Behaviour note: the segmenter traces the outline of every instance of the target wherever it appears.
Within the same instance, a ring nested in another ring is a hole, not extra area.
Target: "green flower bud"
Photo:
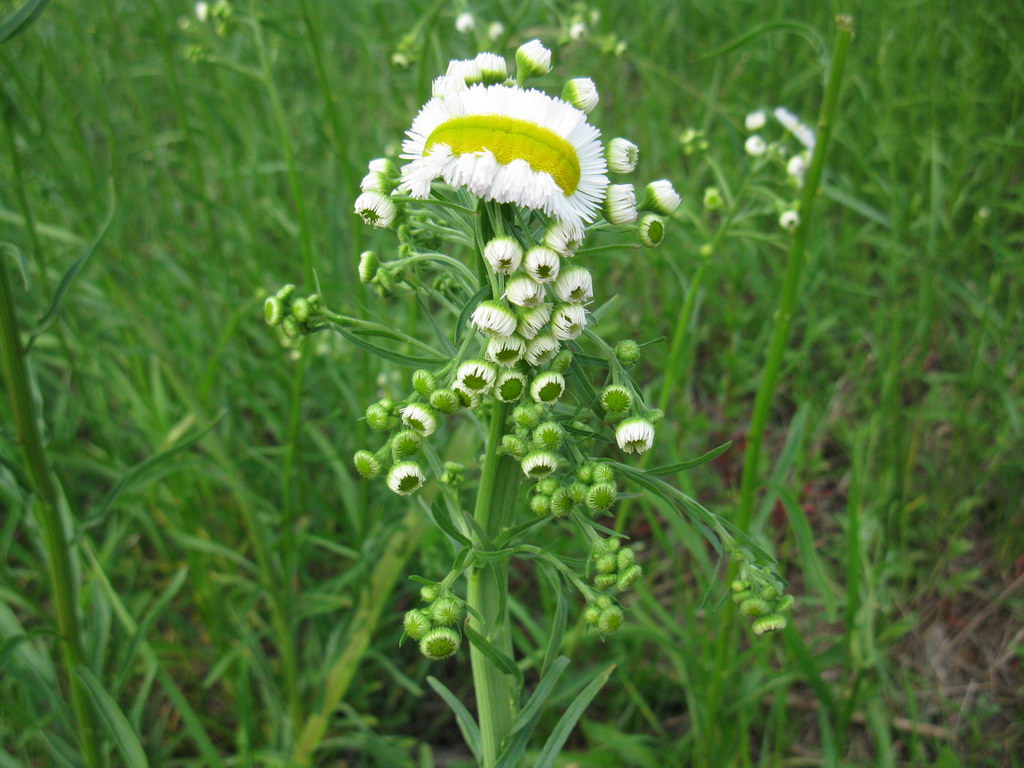
[[[444,470],[442,474],[439,478],[441,482],[456,488],[461,485],[463,481],[465,466],[457,462],[447,461],[444,464]]]
[[[551,362],[550,367],[552,371],[563,374],[567,372],[571,365],[572,361],[572,354],[569,350],[563,349],[555,355]]]
[[[605,589],[610,588],[616,585],[618,578],[616,573],[603,573],[595,575],[593,580],[596,587],[600,589]]]
[[[278,290],[276,296],[280,301],[286,304],[290,301],[296,290],[296,286],[292,284],[287,284]]]
[[[596,484],[614,484],[615,480],[614,470],[608,464],[599,463],[595,465],[593,472],[593,478],[592,482]]]
[[[622,340],[614,348],[614,353],[622,365],[628,369],[636,365],[640,358],[640,347],[634,340]]]
[[[275,296],[267,298],[264,305],[265,317],[267,324],[273,327],[280,325],[285,315],[285,310],[283,302]]]
[[[594,465],[590,462],[583,464],[578,468],[576,475],[580,481],[589,485],[593,482]]]
[[[638,225],[639,238],[643,246],[650,248],[658,247],[664,238],[665,230],[665,223],[663,218],[653,214],[647,214],[640,218]]]
[[[580,504],[585,503],[589,489],[589,486],[579,481],[574,481],[569,487],[569,491],[572,498],[575,503]]]
[[[526,379],[525,375],[517,371],[504,371],[498,374],[495,385],[495,395],[503,402],[510,403],[518,401],[522,396],[526,388]]]
[[[631,567],[635,561],[635,552],[629,547],[620,549],[617,555],[617,570],[624,571]]]
[[[740,604],[740,609],[743,614],[750,617],[759,617],[768,613],[770,609],[769,604],[764,600],[757,598],[749,598]]]
[[[414,609],[405,613],[403,620],[403,626],[406,634],[414,640],[420,640],[431,628],[431,622],[425,612],[419,609]]]
[[[460,406],[460,399],[456,392],[450,389],[437,389],[430,394],[429,399],[431,407],[441,413],[450,414],[457,412]]]
[[[392,450],[396,459],[403,459],[416,454],[422,448],[422,437],[416,432],[412,430],[404,430],[393,437]]]
[[[753,631],[758,635],[781,630],[787,626],[787,621],[785,617],[779,614],[769,614],[754,621],[753,626]]]
[[[294,301],[292,305],[292,314],[299,323],[304,324],[309,320],[310,314],[310,307],[307,299],[299,298]]]
[[[393,420],[388,409],[383,408],[378,402],[370,405],[366,410],[365,415],[367,424],[371,429],[381,431],[390,429],[393,424]]]
[[[586,497],[586,502],[588,509],[593,512],[602,512],[611,508],[615,502],[617,493],[615,485],[602,483],[592,486],[588,491]]]
[[[614,604],[613,600],[609,597],[605,595],[601,595],[596,599],[595,603],[598,608],[602,611],[610,607]]]
[[[450,628],[445,627],[432,630],[424,636],[420,642],[420,650],[423,655],[432,660],[441,660],[454,654],[460,646],[461,640],[458,634]]]
[[[748,599],[755,597],[753,591],[747,589],[740,592],[732,593],[732,601],[737,605],[741,604]]]
[[[504,450],[517,459],[521,459],[526,456],[529,448],[525,441],[517,436],[507,434],[502,437],[501,444]]]
[[[614,573],[617,568],[617,559],[615,555],[608,553],[606,553],[601,555],[597,558],[595,568],[598,573]]]
[[[379,406],[389,412],[394,408],[395,404],[392,398],[386,397],[382,397],[376,402]]]
[[[773,600],[778,596],[779,592],[773,585],[767,585],[761,589],[761,597],[765,600]]]
[[[436,390],[436,382],[435,378],[431,372],[423,369],[414,372],[412,379],[412,384],[415,391],[423,397],[429,397]]]
[[[638,565],[633,565],[618,574],[616,585],[616,589],[621,592],[627,590],[631,587],[638,581],[642,574],[642,568]]]
[[[586,623],[591,626],[597,626],[602,610],[595,604],[592,603],[587,605],[584,611],[583,616]]]
[[[605,546],[607,551],[611,553],[615,553],[621,548],[622,544],[621,539],[617,538],[610,538],[605,540]]]
[[[570,514],[574,506],[574,502],[568,488],[560,487],[550,497],[551,514],[557,517],[565,517]]]
[[[446,626],[450,626],[456,624],[461,619],[463,612],[462,606],[458,600],[450,597],[442,597],[433,602],[429,610],[431,619],[438,624]]]
[[[718,188],[714,186],[709,186],[704,190],[703,199],[703,205],[708,210],[716,210],[722,206],[723,202],[722,196]]]
[[[560,449],[564,441],[565,431],[558,423],[549,421],[539,425],[533,430],[533,442],[536,447],[543,450],[556,451]]]
[[[540,421],[541,415],[536,408],[529,404],[524,404],[513,409],[512,416],[512,421],[518,426],[531,429],[539,425]]]
[[[624,414],[632,407],[633,401],[633,397],[627,388],[619,385],[610,385],[601,392],[599,400],[602,408],[607,412],[614,414]]]
[[[301,326],[294,316],[288,315],[283,318],[280,326],[286,337],[290,339],[297,339],[302,336],[304,332]]]
[[[775,613],[784,613],[792,610],[795,603],[795,598],[791,595],[784,595],[775,602],[774,609]]]
[[[656,424],[663,420],[665,412],[660,409],[650,409],[645,412],[645,418],[652,424]]]
[[[434,584],[420,586],[420,599],[427,603],[433,603],[438,597],[440,593],[440,589],[438,585]]]
[[[598,621],[598,627],[601,632],[607,634],[614,633],[621,625],[623,618],[623,611],[617,606],[614,605],[607,608],[602,611]]]
[[[538,516],[548,515],[551,511],[550,496],[543,494],[536,494],[530,498],[530,508],[532,512]]]
[[[737,579],[732,582],[730,586],[731,590],[735,593],[742,592],[749,589],[749,584],[741,579]]]
[[[354,455],[353,460],[356,469],[359,475],[368,479],[373,479],[380,475],[383,469],[379,460],[370,452],[366,450],[360,450]]]
[[[379,267],[379,260],[376,254],[372,251],[365,251],[359,256],[358,273],[360,282],[364,284],[370,283],[376,275]]]
[[[559,486],[558,481],[553,478],[545,478],[536,484],[537,493],[550,496],[558,490]]]

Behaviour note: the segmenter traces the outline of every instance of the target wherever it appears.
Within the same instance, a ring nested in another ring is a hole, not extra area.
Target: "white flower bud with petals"
[[[624,419],[618,426],[615,434],[618,447],[625,452],[641,454],[650,449],[653,443],[654,429],[650,422],[641,418]]]
[[[745,152],[752,157],[758,157],[763,156],[767,149],[767,145],[763,138],[758,134],[754,134],[747,138],[744,145]]]
[[[514,332],[518,321],[517,315],[509,307],[498,301],[488,300],[480,303],[474,310],[470,318],[470,324],[486,335],[492,337],[508,337]]]
[[[605,218],[612,224],[626,224],[635,221],[637,217],[637,207],[635,191],[632,184],[613,184],[608,186],[604,203]]]
[[[607,144],[606,155],[609,170],[615,173],[630,173],[635,170],[639,157],[639,148],[633,143],[623,138],[614,138]]]
[[[522,261],[523,249],[515,239],[510,237],[497,237],[489,241],[484,249],[484,257],[494,272],[504,274],[511,274],[518,269]]]
[[[567,82],[563,89],[562,98],[585,113],[590,113],[599,102],[599,94],[593,81],[589,78],[576,78]]]
[[[554,336],[561,341],[576,339],[581,335],[586,325],[586,316],[584,308],[578,304],[562,304],[556,308],[552,316],[552,328]]]
[[[376,191],[367,191],[358,196],[354,204],[354,211],[368,225],[380,228],[388,228],[393,224],[397,215],[397,208],[391,199]]]
[[[560,257],[556,252],[549,248],[542,246],[537,246],[527,251],[522,267],[529,277],[538,283],[546,283],[554,281],[558,275],[560,267]]]
[[[520,46],[516,53],[516,61],[518,69],[518,75],[517,79],[521,82],[527,78],[547,74],[551,69],[551,53],[539,40],[535,39]]]
[[[394,493],[405,496],[413,494],[422,487],[426,479],[420,467],[416,462],[407,461],[396,463],[389,472],[387,478],[387,485]]]
[[[767,119],[766,113],[762,110],[758,110],[748,114],[745,119],[744,124],[747,131],[752,132],[760,130],[766,125]]]
[[[585,268],[578,266],[572,266],[561,272],[554,285],[554,292],[561,301],[573,304],[588,303],[593,297],[593,281],[590,272]]]
[[[525,275],[518,275],[510,279],[506,284],[505,292],[503,297],[516,306],[527,307],[538,307],[543,301],[545,296],[544,287]]]

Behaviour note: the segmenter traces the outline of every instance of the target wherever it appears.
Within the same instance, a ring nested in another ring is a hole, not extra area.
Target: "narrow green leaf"
[[[27,0],[19,9],[5,19],[0,25],[0,44],[7,42],[23,32],[45,11],[51,0]]]
[[[452,710],[464,739],[477,761],[480,762],[480,745],[481,739],[479,727],[475,720],[463,703],[442,683],[432,676],[427,676],[426,681],[444,700]]]
[[[526,705],[516,718],[510,731],[508,740],[496,764],[496,768],[519,768],[524,753],[540,719],[543,707],[569,663],[569,659],[563,656],[558,658],[552,665],[550,671],[543,676]]]
[[[487,639],[467,624],[465,630],[468,640],[505,674],[515,677],[521,686],[523,682],[523,675],[521,671],[511,658],[499,650]]]
[[[89,669],[80,665],[75,671],[85,684],[93,701],[95,710],[105,726],[115,745],[124,757],[125,763],[133,768],[148,768],[148,760],[137,735],[127,719],[114,700],[106,691],[101,683]]]
[[[695,459],[659,467],[648,470],[648,474],[656,476],[670,474],[689,469],[710,462],[730,449],[732,445],[731,440],[703,454]]]
[[[556,607],[541,669],[541,676],[546,676],[557,658],[565,658],[557,656],[561,649],[568,616],[568,602],[565,594],[566,590],[562,588],[561,577],[557,572],[553,572],[548,568],[543,568],[544,572],[552,584],[556,598]]]
[[[420,368],[420,367],[435,368],[447,362],[445,359],[410,355],[398,352],[365,340],[351,331],[336,324],[329,326],[352,343],[373,353],[380,357],[397,363],[405,367]]]
[[[127,652],[121,662],[121,672],[114,687],[115,692],[120,690],[131,669],[131,663],[140,646],[146,639],[150,631],[171,601],[185,583],[189,568],[185,566],[179,569],[168,585],[153,604],[138,626],[130,644]]]
[[[583,689],[566,710],[547,740],[535,764],[535,768],[551,768],[576,724],[589,704],[608,680],[616,665],[611,663],[601,672]]]
[[[430,508],[430,513],[434,521],[443,532],[464,546],[471,546],[472,542],[470,538],[457,529],[451,517],[444,499],[438,497],[434,501]]]
[[[813,532],[802,507],[791,490],[785,487],[775,487],[787,513],[790,528],[793,532],[799,555],[803,573],[809,585],[819,594],[825,606],[826,620],[830,622],[835,620],[837,605],[833,583],[823,562],[818,553],[818,548],[814,542]]]

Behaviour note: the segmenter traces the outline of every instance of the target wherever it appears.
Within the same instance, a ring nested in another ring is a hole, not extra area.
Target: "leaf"
[[[556,608],[552,623],[552,627],[545,652],[541,670],[542,677],[546,676],[556,660],[557,655],[561,649],[564,634],[567,623],[568,607],[568,602],[565,596],[565,591],[562,587],[561,578],[557,571],[552,571],[548,568],[542,568],[543,572],[552,584],[554,593],[556,597]]]
[[[608,680],[616,665],[611,663],[603,671],[598,673],[589,685],[583,689],[566,710],[547,740],[535,764],[535,768],[551,768],[574,727],[588,705]]]
[[[485,657],[506,674],[516,678],[519,684],[523,685],[523,673],[511,658],[499,650],[482,635],[467,624],[465,630],[468,639]]]
[[[106,234],[116,213],[117,203],[113,181],[111,178],[108,182],[108,211],[98,234],[66,271],[56,289],[49,308],[37,324],[26,346],[30,348],[35,339],[42,333],[55,321],[61,310],[68,292],[79,274],[89,262]]]
[[[89,669],[83,666],[78,666],[75,671],[85,684],[92,698],[95,709],[117,747],[123,756],[126,764],[135,768],[148,768],[148,760],[136,733],[112,697],[106,692],[101,683]]]
[[[786,510],[790,528],[793,532],[798,551],[803,572],[808,583],[821,597],[825,606],[825,617],[828,622],[834,621],[837,609],[834,587],[823,562],[819,556],[818,549],[814,543],[813,532],[801,505],[789,488],[775,487]]]
[[[27,290],[30,285],[28,260],[24,253],[13,244],[4,242],[6,243],[0,243],[0,250],[9,255],[18,267],[21,276],[23,287]]]
[[[561,656],[553,663],[551,669],[543,676],[526,705],[517,716],[509,733],[508,741],[496,764],[496,768],[519,768],[522,756],[539,721],[542,708],[570,661],[567,657]]]
[[[128,650],[121,663],[121,672],[113,690],[120,690],[131,669],[131,662],[139,648],[146,638],[160,616],[180,589],[184,584],[188,574],[188,566],[180,568],[168,585],[154,603],[138,626],[133,636]]]
[[[452,519],[445,503],[441,497],[435,499],[430,509],[430,513],[434,521],[443,532],[464,546],[472,546],[472,542],[470,538],[457,529]]]
[[[0,44],[7,42],[23,32],[45,11],[51,0],[27,0],[19,9],[5,19],[0,25]]]
[[[422,367],[435,368],[447,362],[444,358],[431,358],[405,354],[397,352],[365,340],[351,331],[336,324],[329,326],[352,343],[381,357],[406,367],[418,368]]]
[[[480,761],[480,748],[481,738],[478,724],[462,702],[441,682],[432,676],[427,676],[426,681],[444,700],[452,710],[464,739],[479,764]]]
[[[709,451],[695,459],[654,468],[647,470],[648,474],[656,476],[670,474],[689,469],[710,462],[730,449],[732,445],[731,440]]]

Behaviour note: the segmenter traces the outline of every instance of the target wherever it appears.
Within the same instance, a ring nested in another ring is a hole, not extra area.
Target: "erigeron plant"
[[[395,259],[365,251],[358,259],[358,277],[384,297],[411,292],[433,310],[434,341],[416,338],[387,325],[334,313],[317,294],[300,299],[289,285],[266,301],[266,320],[290,340],[331,327],[359,345],[413,369],[408,390],[369,404],[363,418],[382,439],[354,454],[355,468],[364,479],[380,478],[392,492],[408,498],[435,482],[438,496],[424,507],[454,546],[455,557],[448,573],[419,578],[421,605],[404,614],[403,629],[424,656],[436,660],[454,656],[469,641],[480,733],[469,741],[482,766],[517,765],[541,709],[568,661],[556,656],[566,616],[560,613],[533,699],[522,709],[523,677],[514,655],[507,598],[509,561],[530,560],[560,589],[577,592],[583,621],[597,638],[615,632],[627,618],[620,600],[643,575],[635,550],[606,524],[627,481],[661,497],[692,518],[719,549],[738,563],[734,593],[758,633],[781,628],[791,604],[770,567],[771,559],[746,536],[659,477],[679,467],[643,471],[617,459],[650,452],[663,412],[649,406],[629,371],[639,362],[643,346],[632,339],[608,340],[600,332],[600,321],[611,305],[587,267],[588,243],[606,232],[631,234],[644,247],[658,246],[681,199],[668,179],[656,179],[638,190],[623,178],[637,169],[640,149],[625,138],[605,142],[587,116],[600,102],[597,86],[588,78],[571,79],[558,98],[524,85],[528,79],[550,73],[551,53],[536,39],[518,48],[513,73],[495,53],[450,63],[407,132],[399,161],[371,160],[354,209],[368,226],[394,230],[398,241]],[[472,511],[466,509],[467,467],[442,460],[439,443],[456,417],[479,422],[486,436]],[[586,566],[564,559],[546,545],[554,528],[575,534]],[[610,673],[610,667],[583,691],[576,718]]]

